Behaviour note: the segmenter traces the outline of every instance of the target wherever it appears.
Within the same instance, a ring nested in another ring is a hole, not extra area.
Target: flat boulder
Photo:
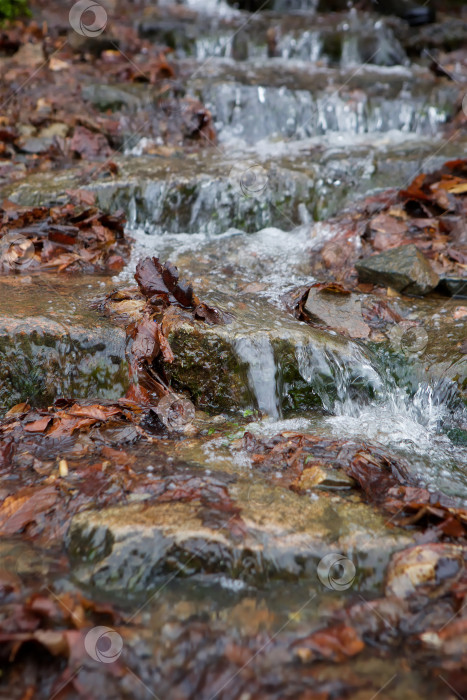
[[[362,315],[361,301],[358,295],[351,293],[337,293],[333,291],[322,290],[312,287],[309,292],[304,308],[305,312],[309,315],[311,320],[354,338],[369,338],[370,328],[365,322]]]
[[[359,261],[355,264],[360,282],[389,287],[408,295],[425,295],[432,291],[439,283],[439,278],[432,268],[426,257],[419,251],[415,245],[411,244],[395,248]]]
[[[343,496],[313,488],[313,498],[258,481],[239,480],[228,487],[229,498],[234,506],[230,514],[219,510],[216,503],[209,505],[201,500],[158,502],[146,500],[100,510],[90,510],[79,513],[72,520],[67,537],[68,550],[73,558],[75,577],[86,585],[92,585],[107,591],[147,590],[159,586],[161,577],[177,574],[182,577],[199,575],[222,576],[252,584],[257,584],[272,579],[288,580],[311,579],[318,582],[318,566],[324,557],[334,554],[337,559],[348,558],[352,576],[348,583],[363,590],[381,584],[386,567],[393,553],[413,544],[412,534],[386,524],[386,519],[356,495]]]

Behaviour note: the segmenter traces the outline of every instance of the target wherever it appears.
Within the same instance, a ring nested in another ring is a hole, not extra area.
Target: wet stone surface
[[[422,255],[414,245],[399,247],[363,260],[356,263],[356,267],[360,281],[380,285],[382,284],[409,295],[416,295],[421,296],[433,291],[439,282],[439,277],[432,269],[428,260]]]
[[[97,315],[90,309],[86,311],[86,297],[89,292],[86,283],[77,283],[74,292],[69,289],[69,280],[44,284],[38,277],[27,280],[18,277],[0,281],[0,414],[16,404],[28,400],[35,405],[47,406],[55,399],[62,396],[117,398],[124,394],[128,385],[128,375],[125,358],[125,333]]]
[[[239,482],[228,489],[239,510],[239,515],[219,518],[216,527],[209,526],[210,514],[198,503],[136,504],[95,512],[83,512],[73,518],[68,535],[68,549],[77,564],[75,574],[81,582],[109,590],[143,590],[156,587],[163,575],[176,574],[182,577],[204,574],[224,576],[249,583],[257,583],[276,579],[293,580],[304,578],[315,580],[317,564],[326,553],[341,553],[354,558],[359,571],[359,586],[363,590],[371,589],[378,580],[392,553],[409,545],[411,541],[410,535],[396,528],[386,527],[384,518],[357,499],[346,499],[332,493],[316,492],[312,499],[262,485]]]

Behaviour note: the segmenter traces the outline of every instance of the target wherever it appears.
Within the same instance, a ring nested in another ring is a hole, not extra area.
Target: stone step
[[[210,413],[233,412],[256,409],[274,418],[300,410],[304,410],[330,403],[337,397],[339,383],[345,377],[355,395],[370,398],[382,385],[382,379],[363,348],[333,331],[320,330],[298,321],[291,315],[273,306],[266,300],[249,293],[234,297],[219,291],[213,291],[202,298],[230,317],[224,325],[213,325],[193,320],[191,314],[173,306],[163,319],[163,331],[168,339],[175,358],[173,363],[164,363],[163,370],[175,391],[187,392],[197,407]],[[120,316],[125,309],[125,302],[109,300],[106,305],[106,312],[113,317]]]
[[[68,549],[74,561],[74,575],[81,582],[109,592],[138,592],[156,588],[162,576],[177,574],[182,577],[197,575],[222,576],[252,584],[263,583],[272,579],[296,580],[304,577],[318,583],[317,567],[323,556],[333,553],[353,558],[351,582],[360,590],[371,589],[378,585],[392,553],[410,545],[412,541],[410,534],[386,525],[385,518],[355,496],[353,500],[329,493],[315,491],[313,499],[258,482],[237,479],[228,486],[229,495],[239,509],[242,524],[240,528],[234,518],[223,512],[218,525],[208,525],[209,517],[219,520],[219,513],[196,501],[161,503],[143,502],[96,511],[86,511],[75,516],[71,523],[67,538]],[[206,478],[200,468],[200,479]]]
[[[125,360],[125,333],[87,308],[90,290],[87,285],[91,284],[96,294],[96,280],[75,280],[68,278],[47,283],[41,277],[0,278],[0,415],[16,404],[27,400],[33,405],[48,406],[58,397],[115,399],[122,396],[128,387],[128,372]]]
[[[364,65],[355,70],[311,69],[307,64],[284,66],[281,59],[272,59],[267,62],[234,63],[224,60],[211,61],[191,78],[187,75],[189,89],[211,112],[221,142],[239,138],[250,144],[266,139],[284,138],[293,140],[335,132],[364,133],[381,133],[397,130],[407,133],[435,134],[443,123],[454,115],[458,89],[456,85],[435,80],[427,70],[402,68],[385,69]]]
[[[35,174],[0,189],[0,198],[31,206],[56,204],[68,201],[67,190],[81,188],[95,192],[97,203],[102,209],[112,211],[123,209],[128,217],[130,227],[144,227],[146,232],[193,233],[220,234],[231,228],[251,232],[272,226],[286,230],[311,220],[329,217],[344,205],[355,200],[355,196],[376,187],[393,187],[396,181],[402,185],[411,181],[419,172],[435,168],[449,158],[455,158],[467,151],[466,140],[441,141],[398,134],[360,135],[351,137],[336,133],[299,142],[274,145],[264,151],[253,149],[242,153],[226,148],[212,148],[195,155],[127,156],[117,157],[118,174],[95,177],[85,176],[78,170]]]
[[[350,68],[347,60],[344,69],[314,67],[311,71],[309,63],[298,61],[285,63],[280,59],[259,60],[243,62],[215,58],[202,62],[188,60],[176,62],[178,78],[153,87],[92,84],[83,86],[83,98],[104,111],[123,108],[136,118],[141,110],[151,120],[151,112],[159,120],[161,103],[168,112],[176,107],[167,96],[171,88],[178,94],[197,99],[211,111],[220,141],[242,138],[248,145],[267,138],[285,138],[293,140],[339,131],[355,134],[374,132],[383,133],[396,129],[406,133],[433,134],[455,114],[459,91],[457,84],[435,78],[428,69],[403,67],[385,68],[368,65]],[[133,133],[128,124],[121,135],[127,152],[131,151],[144,135],[144,128]]]
[[[202,61],[212,57],[222,57],[242,61],[253,59],[279,57],[283,60],[300,60],[327,65],[343,65],[370,63],[381,65],[405,64],[409,61],[404,51],[387,22],[374,15],[347,13],[326,15],[300,14],[279,15],[269,12],[250,15],[244,12],[230,13],[223,15],[206,13],[202,7],[198,10],[176,6],[160,6],[156,8],[147,8],[139,24],[139,35],[160,44],[165,44],[174,50],[177,58],[193,57]]]

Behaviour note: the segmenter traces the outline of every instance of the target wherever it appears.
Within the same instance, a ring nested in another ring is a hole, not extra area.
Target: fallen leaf
[[[22,490],[19,494],[7,497],[0,507],[0,533],[3,535],[12,535],[17,533],[43,513],[49,510],[57,501],[58,495],[54,486],[45,486],[43,487],[29,487]]]
[[[43,418],[27,423],[23,427],[26,432],[45,432],[51,421],[53,417],[49,416],[44,416]]]

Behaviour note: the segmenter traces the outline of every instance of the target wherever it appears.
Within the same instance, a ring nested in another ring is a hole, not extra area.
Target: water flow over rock
[[[265,334],[259,334],[255,336],[240,338],[235,341],[235,348],[240,360],[248,365],[248,378],[250,387],[254,394],[258,405],[258,409],[273,418],[281,418],[281,407],[277,389],[276,366],[272,345],[269,336]]]
[[[330,350],[309,346],[303,346],[297,349],[297,359],[301,375],[319,396],[323,406],[330,414],[326,421],[334,434],[358,437],[385,445],[410,458],[411,470],[419,477],[422,484],[443,489],[449,493],[467,495],[467,480],[460,465],[467,462],[467,451],[452,443],[447,434],[451,427],[465,423],[466,412],[460,400],[456,383],[444,376],[430,383],[420,378],[419,373],[415,367],[409,381],[396,376],[378,363],[367,350],[354,344],[352,358],[345,360]]]

